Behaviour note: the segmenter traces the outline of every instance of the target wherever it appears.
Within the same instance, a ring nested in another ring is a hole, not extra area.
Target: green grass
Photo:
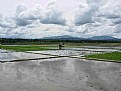
[[[55,46],[38,46],[28,45],[30,46],[26,45],[28,46],[1,46],[0,50],[1,49],[11,50],[18,51],[35,51],[48,50],[55,48]]]
[[[111,53],[107,53],[99,54],[89,55],[85,57],[87,58],[95,58],[100,59],[113,60],[119,62],[121,62],[121,52],[113,52]]]
[[[66,43],[66,46],[69,47],[76,47],[89,46],[96,46],[109,47],[120,47],[121,45],[121,43]]]

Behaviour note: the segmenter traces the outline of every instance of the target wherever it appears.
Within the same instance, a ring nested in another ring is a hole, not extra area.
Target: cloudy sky
[[[101,35],[112,36],[117,38],[121,38],[121,0],[1,0],[0,7],[0,37],[5,38],[40,38],[50,36],[70,35],[71,36],[82,37],[101,36]]]

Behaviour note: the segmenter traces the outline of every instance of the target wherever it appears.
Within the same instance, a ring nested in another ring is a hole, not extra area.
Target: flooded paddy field
[[[98,47],[92,48],[94,47],[90,48],[92,47],[83,47],[81,48],[66,48],[62,50],[52,50],[38,51],[28,51],[28,52],[32,53],[36,53],[40,54],[38,53],[43,54],[55,55],[62,56],[74,56],[81,57],[81,56],[93,54],[100,53],[112,52],[121,51],[118,49],[112,49],[109,47],[110,48],[106,47],[108,48]]]
[[[0,63],[0,91],[121,91],[121,64],[116,63],[102,62],[92,61],[88,60],[65,58],[56,58],[54,59],[47,59],[31,61],[16,62]]]
[[[7,62],[12,61],[16,60],[14,61],[18,60],[20,60],[24,59],[22,60],[29,59],[27,60],[32,59],[34,59],[41,58],[39,59],[44,58],[49,58],[54,56],[44,55],[38,54],[34,54],[22,52],[9,51],[5,50],[0,50],[0,62],[9,61]]]
[[[79,59],[77,58],[79,57],[90,54],[107,52],[118,51],[120,51],[118,49],[104,48],[67,48],[69,49],[60,50],[56,50],[36,51],[31,51],[31,53],[23,52],[19,52],[3,50],[0,50],[0,62],[5,61],[4,63],[0,63],[0,91],[121,91],[121,63],[105,62],[101,62],[93,60]],[[29,59],[25,61],[18,61],[24,59]],[[72,56],[76,56],[75,58],[71,58],[69,57],[74,57]],[[33,60],[29,60],[30,59],[34,59]],[[13,60],[12,62],[10,61]],[[17,62],[15,61],[18,60]]]

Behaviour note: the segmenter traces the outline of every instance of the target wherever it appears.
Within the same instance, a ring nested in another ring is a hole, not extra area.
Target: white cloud
[[[112,22],[115,24],[121,24],[121,18],[115,18],[117,19],[113,19]]]
[[[56,2],[55,1],[51,1],[47,4],[46,9],[47,10],[45,10],[43,18],[39,21],[41,21],[41,23],[48,24],[56,24],[65,25],[66,21],[63,16],[62,12],[57,9]]]
[[[5,28],[12,28],[16,27],[16,25],[13,19],[11,18],[4,17],[1,13],[0,18],[0,27]]]
[[[119,25],[116,25],[116,29],[115,29],[114,33],[118,33],[116,34],[121,33],[121,24],[117,24]]]
[[[121,32],[121,5],[121,0],[115,0],[115,2],[112,1],[114,0],[79,0],[81,1],[78,7],[74,13],[74,10],[70,11],[63,12],[59,10],[57,5],[55,1],[51,0],[53,1],[48,2],[45,8],[42,8],[41,5],[37,5],[32,8],[27,8],[25,5],[21,4],[16,7],[16,11],[14,16],[12,17],[6,17],[2,15],[0,15],[0,35],[1,37],[5,37],[16,38],[14,37],[21,38],[39,38],[49,36],[65,35],[69,35],[81,37],[88,37],[98,35],[106,35],[118,37],[120,38]]]
[[[99,16],[105,17],[111,19],[120,18],[121,16],[121,6],[120,5],[121,3],[119,1],[119,4],[112,4],[113,2],[110,2],[109,4],[109,2],[106,4],[101,7],[100,7],[99,11],[98,15],[99,13],[98,17]],[[114,3],[115,3],[116,2],[114,2]]]
[[[99,6],[99,2],[92,2],[91,0],[91,2],[88,0],[85,2],[87,3],[80,3],[80,4],[77,10],[76,9],[75,18],[75,25],[82,25],[88,23],[93,23],[94,22],[93,18],[95,15],[96,11],[98,11]],[[94,1],[95,1],[96,0],[94,0]]]
[[[75,25],[82,25],[87,23],[91,23],[92,21],[92,11],[88,6],[87,4],[85,5],[82,4],[82,6],[81,4],[76,12],[75,17]],[[86,7],[85,8],[85,6],[86,6]]]
[[[17,25],[20,26],[25,26],[31,24],[38,19],[41,19],[42,13],[42,11],[41,6],[38,5],[31,9],[27,9],[25,6],[20,4],[20,6],[19,4],[16,8],[16,12],[15,17],[14,17]]]
[[[37,5],[33,8],[29,9],[28,10],[26,6],[22,4],[18,5],[17,5],[16,9],[16,13],[14,18],[16,22],[17,25],[20,26],[26,26],[31,24],[37,20],[40,20],[41,23],[46,24],[54,24],[65,25],[66,21],[63,16],[63,13],[58,10],[55,2],[53,1],[52,1],[48,3],[46,7],[46,9],[41,9],[43,8],[39,5]]]
[[[120,26],[119,28],[121,21],[121,5],[120,7],[121,2],[120,0],[116,0],[113,4],[113,0],[109,1],[110,0],[101,0],[96,2],[96,0],[86,0],[86,5],[85,3],[81,3],[78,10],[76,11],[75,16],[75,25],[78,25],[75,30],[77,30],[75,31],[81,34],[93,36],[98,35],[106,35],[113,36],[120,35],[117,33],[121,33],[120,30]]]

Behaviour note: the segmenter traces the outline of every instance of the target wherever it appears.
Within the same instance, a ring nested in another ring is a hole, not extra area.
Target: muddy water
[[[19,62],[5,63],[0,63],[0,91],[121,91],[121,64],[116,63],[98,62],[94,61],[77,59],[65,58],[58,58],[54,59],[50,59],[34,61]]]

